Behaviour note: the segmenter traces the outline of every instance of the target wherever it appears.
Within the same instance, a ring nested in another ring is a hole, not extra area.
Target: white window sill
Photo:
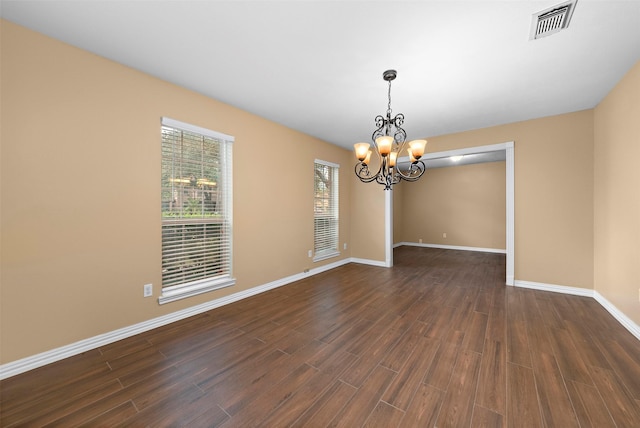
[[[321,253],[313,257],[313,261],[314,263],[320,261],[335,257],[339,257],[340,253],[341,252],[333,250],[335,251]]]
[[[167,289],[163,289],[162,294],[158,299],[158,303],[162,305],[163,304],[179,300],[223,288],[235,285],[235,278],[224,277],[226,278],[208,279],[199,281],[186,285],[168,287]]]

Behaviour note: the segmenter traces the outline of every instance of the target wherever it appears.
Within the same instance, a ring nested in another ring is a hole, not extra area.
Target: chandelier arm
[[[406,139],[406,133],[405,135],[405,139],[398,147],[398,153],[397,158],[396,167],[398,170],[399,162],[399,161],[402,155],[402,153],[408,145]]]
[[[376,175],[372,175],[369,170],[367,165],[362,162],[360,162],[355,165],[355,173],[358,178],[363,182],[365,183],[369,183],[375,180],[376,180],[377,174]]]
[[[378,180],[379,183],[384,185],[385,186],[384,190],[392,190],[392,186],[400,182],[400,176],[394,173],[395,166],[394,168],[390,168],[390,173],[389,173],[385,175],[383,180]]]
[[[376,174],[377,175],[384,173],[387,164],[386,160],[387,158],[382,156],[379,151],[376,144],[374,144],[374,151],[378,158],[379,166],[378,170]]]
[[[404,116],[402,113],[398,113],[393,119],[393,123],[396,127],[397,128],[402,129],[402,126],[404,122]]]
[[[378,177],[386,175],[387,163],[386,158],[381,156],[376,147],[375,152],[378,156],[379,162],[379,168],[377,172],[372,175],[369,169],[368,165],[363,162],[358,162],[355,167],[355,172],[358,178],[363,182],[368,183],[374,181],[379,182]]]
[[[401,170],[398,163],[396,166],[396,171],[399,177],[404,180],[411,182],[416,181],[425,173],[426,167],[422,160],[417,160],[410,164],[408,171],[409,171],[409,175],[405,175]]]
[[[376,128],[375,130],[372,134],[371,138],[377,151],[377,149],[376,138],[382,136],[386,135],[384,131],[384,129],[388,124],[388,122],[386,118],[380,115],[379,115],[375,117],[375,122]]]
[[[404,149],[406,145],[406,131],[398,124],[396,124],[396,131],[394,134],[394,139],[397,143],[398,151],[397,149],[398,157],[400,159],[401,153]],[[399,121],[400,125],[405,117],[400,114],[395,117],[393,122],[397,122],[398,116],[402,116],[401,120]]]
[[[380,173],[376,175],[376,182],[379,184],[385,185],[386,187],[387,178],[387,174],[385,168],[383,168]]]
[[[384,172],[383,173],[376,176],[376,182],[380,184],[385,186],[383,190],[390,190],[392,185],[394,184],[394,176],[392,173]]]

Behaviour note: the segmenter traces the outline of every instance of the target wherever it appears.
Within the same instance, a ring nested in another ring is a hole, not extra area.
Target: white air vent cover
[[[548,36],[568,27],[571,18],[576,4],[578,0],[570,0],[539,12],[532,15],[532,20],[530,36],[529,40],[532,40]]]

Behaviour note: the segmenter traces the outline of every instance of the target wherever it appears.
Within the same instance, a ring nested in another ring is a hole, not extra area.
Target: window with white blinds
[[[161,304],[232,285],[236,282],[232,277],[232,149],[233,137],[167,118],[162,118],[162,164],[161,168],[162,216],[162,294],[159,300]]]
[[[339,171],[339,165],[315,159],[314,167],[314,262],[339,255],[338,245],[339,239],[339,185],[338,181]]]

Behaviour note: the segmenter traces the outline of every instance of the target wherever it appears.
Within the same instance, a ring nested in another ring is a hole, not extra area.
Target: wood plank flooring
[[[70,426],[309,427],[640,427],[640,343],[593,299],[505,286],[505,255],[422,248],[402,247],[395,250],[393,269],[351,264],[2,381],[0,385],[1,427]]]

